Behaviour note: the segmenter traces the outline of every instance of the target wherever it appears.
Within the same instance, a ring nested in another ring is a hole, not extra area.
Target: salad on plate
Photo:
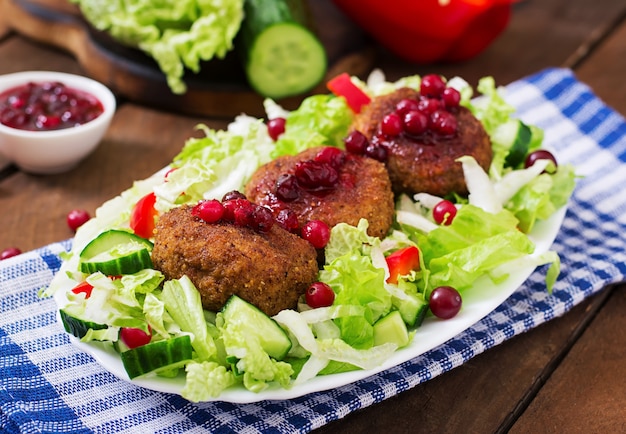
[[[459,105],[468,109],[481,123],[490,140],[494,158],[486,170],[470,155],[458,158],[469,194],[453,194],[441,197],[428,193],[396,194],[392,226],[383,238],[368,234],[368,221],[361,218],[356,226],[341,222],[329,228],[329,238],[317,247],[319,266],[317,280],[292,307],[270,315],[239,295],[232,295],[221,309],[205,310],[198,288],[187,275],[170,280],[153,264],[154,228],[160,217],[176,208],[220,201],[226,195],[242,191],[256,170],[275,159],[322,146],[344,149],[357,113],[373,99],[406,87],[419,91],[427,76],[410,76],[390,83],[380,71],[374,71],[366,81],[344,75],[328,82],[331,93],[310,96],[295,110],[289,112],[270,99],[265,100],[267,120],[240,115],[222,131],[200,125],[205,137],[189,139],[170,165],[151,177],[137,181],[128,189],[100,206],[95,216],[77,230],[71,250],[62,255],[62,267],[41,295],[54,297],[59,307],[59,319],[77,346],[94,356],[104,367],[125,380],[156,390],[177,393],[191,401],[225,400],[235,402],[290,398],[352,382],[416,357],[468,328],[504,301],[539,266],[546,265],[546,291],[550,291],[559,273],[559,256],[549,249],[561,224],[576,178],[573,166],[559,163],[543,145],[543,130],[518,120],[491,76],[481,79],[477,87],[480,94],[475,98],[472,87],[459,76],[445,81],[447,87],[455,89]]]

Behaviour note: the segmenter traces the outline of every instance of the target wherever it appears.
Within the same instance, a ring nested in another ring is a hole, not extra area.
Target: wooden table
[[[618,285],[605,289],[564,315],[485,352],[462,366],[384,402],[354,413],[319,430],[323,433],[348,432],[503,432],[614,433],[626,431],[626,286]],[[0,171],[0,249],[14,246],[26,251],[73,236],[65,223],[67,212],[82,207],[92,213],[98,205],[130,186],[133,180],[147,177],[168,163],[200,121],[217,128],[225,127],[225,120],[191,116],[155,109],[121,99],[113,123],[97,151],[75,169],[62,175],[34,176],[9,167]],[[392,79],[408,74],[434,72],[448,76],[459,75],[474,83],[483,75],[493,75],[499,84],[505,84],[549,66],[571,67],[580,80],[590,85],[598,96],[619,112],[626,114],[626,5],[623,0],[569,0],[530,0],[519,2],[515,7],[511,24],[502,36],[481,56],[462,64],[416,66],[404,62],[377,48],[375,63]],[[84,70],[72,56],[3,28],[0,16],[0,73],[44,69],[83,74]]]

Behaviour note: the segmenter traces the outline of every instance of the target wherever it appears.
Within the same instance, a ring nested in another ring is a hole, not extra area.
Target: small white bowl
[[[47,82],[60,82],[68,87],[91,94],[100,101],[104,109],[103,113],[94,119],[81,125],[63,129],[44,131],[30,131],[13,128],[0,123],[0,154],[26,172],[37,174],[53,174],[65,172],[74,167],[96,149],[109,126],[116,108],[116,101],[114,95],[107,87],[96,81],[83,76],[59,72],[43,71],[28,71],[2,75],[0,75],[0,93],[13,88],[32,82],[36,83]]]

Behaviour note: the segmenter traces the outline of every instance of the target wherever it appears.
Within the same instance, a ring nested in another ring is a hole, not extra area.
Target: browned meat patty
[[[309,242],[285,230],[275,223],[267,233],[259,233],[247,227],[238,226],[227,222],[207,223],[193,216],[189,205],[171,209],[160,217],[156,227],[152,257],[155,268],[159,270],[169,279],[176,279],[187,275],[200,292],[203,306],[207,310],[218,311],[234,293],[256,306],[270,316],[286,308],[294,308],[299,297],[309,285],[317,280],[318,270],[316,251]]]
[[[427,138],[413,137],[403,134],[384,141],[388,156],[386,164],[393,187],[394,192],[411,194],[425,192],[439,196],[445,196],[451,193],[468,194],[465,183],[461,164],[454,160],[465,155],[473,156],[481,167],[487,171],[492,159],[492,149],[489,137],[481,124],[468,109],[461,106],[454,111],[458,126],[457,134],[451,137],[441,138]],[[371,102],[355,120],[352,127],[361,132],[371,141],[377,133],[381,121],[385,115],[393,111],[397,103],[403,99],[419,99],[420,93],[407,87],[392,93],[374,98]]]
[[[341,222],[356,226],[361,218],[367,219],[369,223],[368,232],[370,236],[385,237],[391,225],[394,212],[394,199],[388,174],[383,163],[365,157],[342,152],[346,159],[338,173],[339,178],[334,188],[322,191],[299,190],[298,197],[293,200],[287,201],[278,198],[276,192],[277,180],[286,174],[294,174],[298,163],[315,159],[323,148],[312,148],[293,156],[281,156],[258,169],[247,184],[245,193],[248,199],[255,203],[267,206],[276,214],[282,209],[291,209],[296,213],[300,226],[311,220],[320,220],[332,227]]]

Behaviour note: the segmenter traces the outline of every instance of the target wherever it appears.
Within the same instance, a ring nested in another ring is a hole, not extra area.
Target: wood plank
[[[593,53],[575,71],[580,80],[591,85],[595,93],[607,104],[626,116],[626,7],[625,5],[620,23]]]
[[[585,333],[539,393],[528,409],[512,428],[510,434],[531,432],[554,433],[626,433],[626,409],[623,404],[626,393],[626,365],[624,358],[626,343],[626,286],[622,285],[614,290],[603,308]]]
[[[0,45],[0,74],[5,74],[22,71],[31,70],[52,70],[63,72],[85,75],[85,73],[81,66],[69,55],[56,50],[52,50],[47,46],[37,43],[16,35],[12,35],[4,40]]]
[[[599,294],[578,305],[562,317],[554,319],[487,351],[455,369],[394,397],[363,410],[351,414],[315,431],[320,434],[342,433],[361,434],[380,432],[393,426],[395,432],[478,433],[497,432],[517,405],[534,386],[536,382],[541,383],[545,366],[558,359],[565,343],[571,340],[579,325],[590,312],[594,312],[602,305],[604,294]]]

